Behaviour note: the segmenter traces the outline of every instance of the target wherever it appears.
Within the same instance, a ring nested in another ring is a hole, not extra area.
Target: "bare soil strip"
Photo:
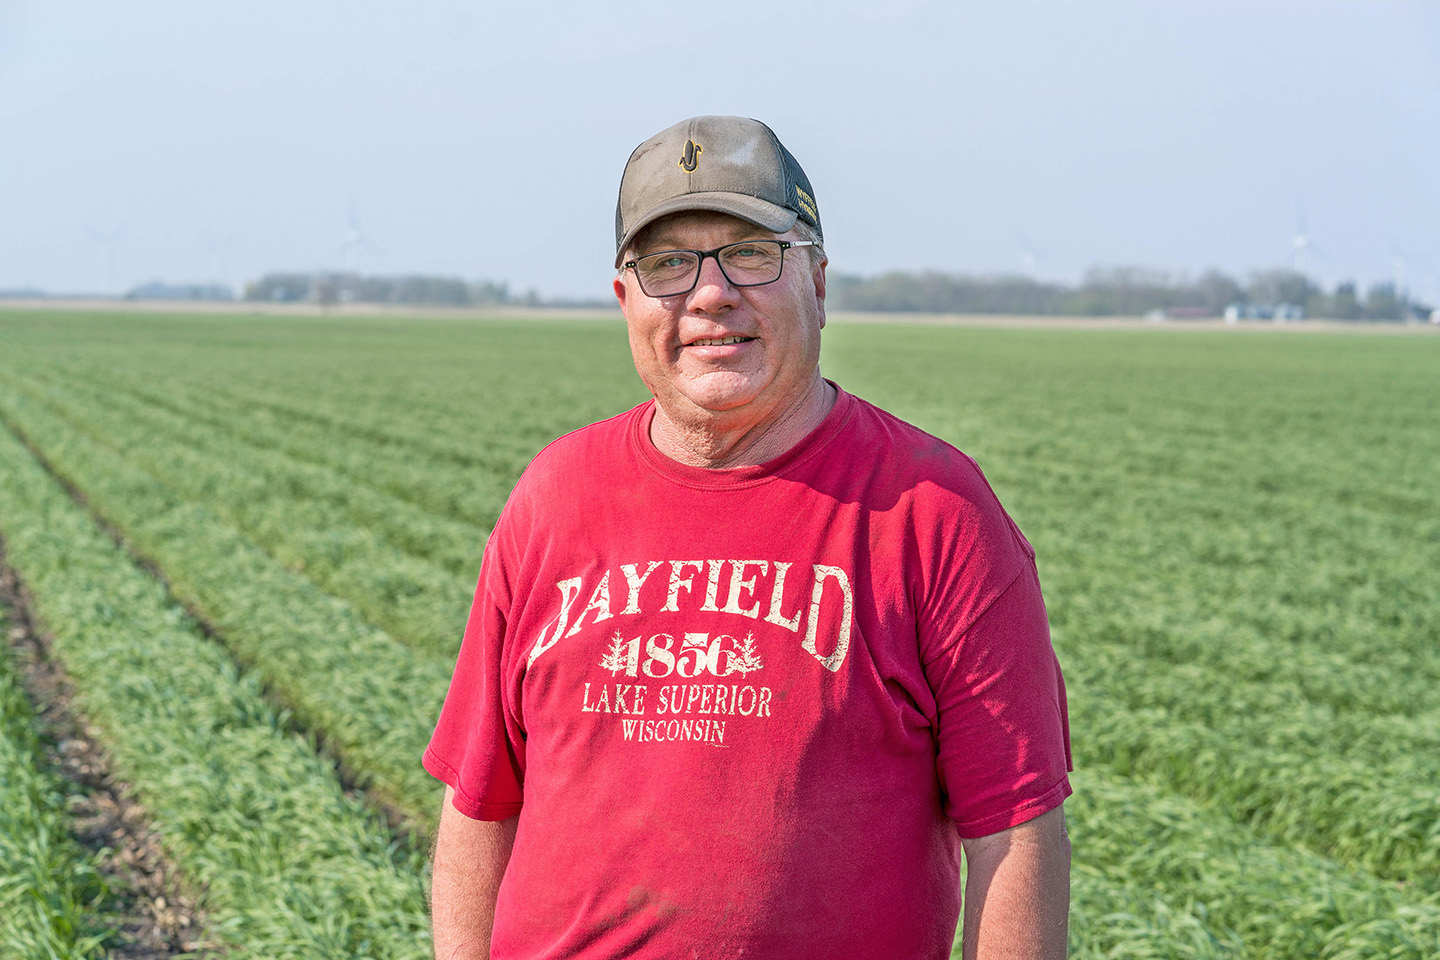
[[[50,638],[35,622],[27,589],[6,561],[4,538],[0,536],[0,604],[7,609],[12,627],[6,639],[14,653],[23,684],[41,723],[49,761],[61,777],[78,787],[70,808],[73,833],[84,847],[99,854],[99,865],[110,884],[120,940],[108,950],[113,960],[156,960],[203,950],[213,952],[214,944],[203,941],[204,919],[173,865],[165,857],[156,831],[148,822],[144,808],[132,798],[130,788],[112,775],[109,757],[82,716],[72,709],[73,689],[62,664],[52,657]]]

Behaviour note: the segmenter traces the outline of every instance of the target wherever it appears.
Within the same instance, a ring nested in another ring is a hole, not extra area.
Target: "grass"
[[[48,458],[67,480],[85,491],[95,509],[120,528],[140,554],[166,571],[176,594],[213,624],[240,662],[253,668],[305,728],[321,732],[365,785],[416,822],[432,818],[439,802],[436,783],[414,762],[434,725],[434,709],[448,685],[449,669],[438,657],[421,657],[364,620],[350,605],[323,592],[303,576],[286,569],[202,505],[179,498],[107,446],[33,405],[14,401],[0,386],[0,403],[24,417],[25,436],[43,447]]]
[[[1038,550],[1054,634],[1070,690],[1078,791],[1068,805],[1077,848],[1071,950],[1078,957],[1425,957],[1440,955],[1440,570],[1440,430],[1440,337],[1165,330],[1019,330],[833,325],[826,332],[824,371],[843,385],[973,454]],[[415,763],[439,705],[483,538],[528,457],[553,436],[642,400],[618,322],[8,315],[0,316],[0,416],[29,439],[219,633],[221,641],[310,729],[322,733],[373,790],[424,824],[436,797]]]
[[[110,541],[8,432],[0,432],[0,517],[4,518],[10,561],[34,590],[37,613],[53,634],[55,654],[65,663],[76,689],[76,705],[99,729],[114,759],[115,773],[130,783],[212,924],[205,935],[224,945],[226,956],[268,958],[428,957],[423,854],[394,836],[378,815],[344,792],[332,768],[263,697],[257,676],[239,670],[151,578]]]

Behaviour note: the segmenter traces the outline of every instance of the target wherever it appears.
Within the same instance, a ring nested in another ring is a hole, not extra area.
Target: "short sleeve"
[[[1072,792],[1067,775],[1071,768],[1066,695],[1059,665],[1050,640],[1048,622],[1035,565],[1030,560],[957,640],[924,665],[936,702],[937,767],[946,810],[964,839],[979,837],[1013,827],[1058,806]]]
[[[461,813],[478,820],[503,820],[518,814],[522,806],[525,765],[525,740],[523,724],[506,680],[504,655],[509,594],[496,530],[486,547],[479,580],[454,673],[436,728],[422,759],[426,770],[455,790],[454,804]]]

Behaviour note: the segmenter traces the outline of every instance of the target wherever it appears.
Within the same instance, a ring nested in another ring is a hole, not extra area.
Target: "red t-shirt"
[[[499,893],[491,954],[496,958],[737,957],[948,957],[960,909],[959,839],[1002,831],[1059,805],[1070,792],[1066,699],[1029,546],[972,461],[949,445],[843,391],[823,424],[781,457],[759,466],[712,471],[678,464],[658,452],[647,438],[653,402],[563,437],[541,452],[523,475],[490,538],[456,671],[423,764],[456,791],[455,804],[466,816],[493,821],[520,815],[514,851]]]

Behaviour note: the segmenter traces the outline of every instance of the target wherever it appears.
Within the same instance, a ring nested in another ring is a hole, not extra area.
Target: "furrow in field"
[[[1280,650],[1260,633],[1237,645],[1223,637],[1206,638],[1207,663],[1182,665],[1178,670],[1185,689],[1164,697],[1158,694],[1167,687],[1145,683],[1137,689],[1139,707],[1183,702],[1194,718],[1212,724],[1216,720],[1202,711],[1217,704],[1226,713],[1245,713],[1261,708],[1331,703],[1327,697],[1339,699],[1338,707],[1412,715],[1440,708],[1440,684],[1433,683],[1422,669],[1417,679],[1397,683],[1389,664],[1347,663],[1341,658],[1307,647]],[[233,457],[221,446],[210,456],[169,471],[166,477],[199,477],[215,470],[215,460],[227,460],[223,481],[244,470],[227,462],[252,458],[251,451],[236,451]],[[255,480],[255,487],[268,490],[287,489],[301,482],[276,472]],[[183,435],[185,452],[213,442],[206,430],[193,430]],[[1396,753],[1408,747],[1403,741],[1396,742],[1388,727],[1385,735],[1363,750],[1395,748]],[[1174,638],[1171,628],[1127,633],[1127,644],[1149,637]],[[103,434],[109,439],[129,429],[124,419],[113,421]],[[331,484],[327,493],[338,500],[347,496],[344,484]],[[1325,725],[1315,728],[1315,718],[1306,718],[1306,727],[1316,729],[1316,740],[1324,737]],[[1351,745],[1357,734],[1347,728],[1337,742]],[[212,506],[221,510],[227,497],[212,497]],[[363,604],[363,593],[340,591]],[[1202,689],[1206,684],[1223,688],[1209,693]],[[1432,729],[1422,722],[1411,726],[1422,731]],[[1160,657],[1160,651],[1147,651],[1149,660]],[[156,427],[154,419],[146,419],[144,426]],[[210,494],[211,480],[200,486]],[[91,414],[97,405],[89,404],[86,413]],[[368,529],[370,524],[358,521],[358,525]]]
[[[385,496],[381,503],[401,503],[403,514],[423,516],[422,525],[439,523],[446,534],[414,533],[401,520],[384,517],[386,533],[408,552],[433,559],[455,572],[472,572],[476,564],[475,536],[491,529],[520,469],[511,463],[469,467],[426,457],[417,451],[384,444],[306,420],[279,417],[257,404],[232,404],[222,401],[213,390],[191,389],[168,382],[162,391],[132,379],[110,376],[101,383],[87,377],[90,385],[108,393],[127,395],[276,456],[321,469],[343,479],[349,487],[362,486]],[[66,381],[63,373],[46,371],[54,384]]]
[[[1077,754],[1083,762],[1108,763],[1212,802],[1270,835],[1312,845],[1349,862],[1434,888],[1440,869],[1440,814],[1435,793],[1440,673],[1439,501],[1423,465],[1437,460],[1436,433],[1411,434],[1402,457],[1393,441],[1422,410],[1416,386],[1438,382],[1416,365],[1409,384],[1394,373],[1337,403],[1329,383],[1347,384],[1357,342],[1334,367],[1288,381],[1266,374],[1264,388],[1202,369],[1209,382],[1187,384],[1181,352],[1164,353],[1153,383],[1118,377],[1101,389],[1076,377],[1087,365],[1071,358],[1047,367],[1041,342],[1019,364],[996,363],[993,383],[957,383],[942,367],[955,357],[906,342],[906,356],[915,359],[912,417],[988,459],[967,437],[981,437],[1006,453],[990,473],[1003,499],[1036,541],[1058,647],[1072,685]],[[1008,423],[999,431],[986,421],[987,399],[996,400]],[[1286,343],[1280,363],[1320,354]],[[1017,386],[1014,372],[1027,366],[1036,382]],[[1399,406],[1367,395],[1373,389],[1394,393]],[[1099,347],[1096,341],[1066,338],[1077,351]],[[1034,399],[1011,404],[1010,394],[1032,388]]]
[[[963,379],[953,376],[955,348],[918,349],[934,335],[918,330],[902,347],[868,338],[841,355],[902,401],[894,408],[977,454],[1006,502],[1042,549],[1047,585],[1096,605],[1143,607],[1175,613],[1174,622],[1249,624],[1254,634],[1234,639],[1235,646],[1282,638],[1282,663],[1313,649],[1346,656],[1353,666],[1395,668],[1396,709],[1414,709],[1406,684],[1422,672],[1440,682],[1440,581],[1432,575],[1440,556],[1440,489],[1431,481],[1440,463],[1440,436],[1424,420],[1433,394],[1435,342],[1416,342],[1413,349],[1353,338],[1237,343],[1195,338],[1188,342],[1088,334],[1046,337],[1014,334],[981,347],[989,362],[969,366]],[[1339,669],[1315,693],[1342,705],[1347,687],[1375,693],[1368,674]],[[899,383],[881,372],[907,360],[914,375]],[[1191,645],[1195,657],[1210,657],[1215,637]],[[1052,572],[1070,567],[1072,582],[1058,585]]]
[[[234,396],[240,406],[271,403],[300,418],[318,414],[320,423],[423,455],[427,438],[433,438],[463,466],[485,467],[491,457],[514,458],[517,472],[535,449],[565,429],[608,415],[646,397],[628,366],[622,329],[612,324],[582,322],[469,320],[449,323],[346,320],[339,324],[259,318],[133,317],[120,334],[100,316],[70,316],[53,325],[44,318],[22,318],[17,327],[15,363],[19,369],[60,360],[78,377],[111,370]],[[56,336],[68,342],[62,354],[52,351]]]
[[[273,422],[281,433],[343,435],[374,450],[383,451],[390,469],[376,477],[397,494],[433,506],[461,520],[492,526],[516,479],[537,450],[561,434],[614,411],[587,419],[569,412],[571,407],[547,407],[541,397],[528,404],[503,406],[498,398],[481,400],[479,409],[399,409],[393,401],[389,406],[339,405],[336,397],[320,394],[298,397],[280,392],[264,393],[262,386],[229,383],[213,391],[213,403],[222,408],[249,408]],[[407,474],[406,465],[421,465],[438,478],[456,478],[437,489],[430,480]],[[472,431],[464,435],[441,432],[439,425],[450,421],[469,423]]]
[[[12,647],[27,696],[38,709],[37,717],[52,764],[72,789],[66,799],[70,824],[81,845],[96,852],[97,864],[109,887],[107,899],[90,905],[116,957],[162,957],[215,947],[207,938],[208,921],[194,895],[167,856],[156,829],[129,785],[115,775],[114,762],[96,727],[75,711],[75,686],[53,651],[53,643],[37,625],[33,597],[5,560],[3,538],[0,534],[0,606],[8,606],[16,625],[11,632]]]
[[[543,440],[537,440],[535,448],[518,446],[510,456],[495,452],[499,438],[474,439],[474,462],[459,463],[455,456],[440,456],[414,445],[367,437],[351,423],[295,413],[274,398],[234,399],[215,386],[179,380],[166,380],[163,391],[152,389],[144,376],[123,371],[30,366],[24,370],[27,377],[43,376],[53,385],[68,386],[78,381],[105,392],[120,392],[230,434],[254,446],[274,450],[293,459],[335,471],[355,483],[374,488],[421,510],[472,531],[491,528],[521,468]],[[435,550],[417,537],[411,538],[417,548]]]
[[[438,475],[436,469],[407,456],[344,435],[317,431],[294,434],[294,425],[281,426],[266,418],[256,419],[215,407],[207,396],[192,394],[167,384],[163,391],[109,377],[102,383],[89,376],[80,384],[57,372],[28,370],[10,383],[70,417],[109,414],[117,422],[148,430],[209,458],[223,460],[227,472],[254,478],[281,494],[321,501],[342,512],[353,525],[375,532],[400,551],[472,579],[488,529],[392,492],[382,475],[399,474],[417,480]],[[454,489],[464,485],[467,475],[459,471],[442,475]]]
[[[1211,674],[1160,676],[1126,670],[1133,657],[1122,634],[1115,642],[1085,649],[1088,660],[1079,665],[1083,680],[1094,684],[1106,706],[1086,718],[1108,732],[1102,748],[1092,755],[1125,771],[1136,771],[1223,806],[1232,815],[1286,840],[1303,840],[1332,855],[1368,866],[1388,876],[1408,876],[1436,861],[1437,851],[1426,839],[1435,804],[1422,795],[1391,790],[1386,785],[1440,777],[1433,725],[1402,717],[1363,718],[1309,706],[1301,692],[1269,675],[1242,684],[1210,665]],[[1354,812],[1370,793],[1381,796],[1395,816],[1384,830]],[[1143,715],[1163,718],[1171,737],[1154,737],[1133,722],[1134,711],[1158,702],[1163,705]],[[1197,750],[1213,757],[1214,762],[1188,765]],[[1260,726],[1250,721],[1257,710],[1275,719]],[[1262,751],[1267,759],[1259,764],[1244,756]],[[1236,648],[1216,646],[1222,668],[1224,654]],[[1205,723],[1185,720],[1197,714],[1205,716]],[[1125,677],[1133,677],[1128,689],[1118,684]],[[1270,658],[1286,665],[1295,658]]]
[[[107,887],[96,856],[77,843],[67,808],[72,788],[50,770],[39,727],[5,639],[11,628],[4,605],[0,603],[0,955],[17,960],[39,960],[99,958],[114,938],[106,931],[115,927]]]
[[[1095,741],[1096,755],[1124,772],[1142,771],[1191,794],[1222,803],[1229,813],[1288,839],[1315,839],[1314,820],[1325,823],[1320,849],[1349,861],[1362,863],[1389,876],[1404,876],[1428,868],[1438,853],[1425,840],[1436,809],[1421,790],[1385,789],[1391,820],[1383,829],[1356,813],[1356,797],[1380,790],[1375,781],[1403,784],[1440,776],[1440,715],[1378,717],[1337,711],[1308,702],[1302,690],[1284,674],[1296,658],[1281,659],[1250,648],[1214,645],[1222,668],[1227,649],[1264,668],[1261,676],[1246,678],[1237,663],[1222,671],[1214,663],[1157,676],[1148,671],[1133,677],[1129,690],[1117,689],[1133,658],[1133,634],[1101,629],[1091,622],[1091,636],[1100,642],[1085,648],[1084,678],[1120,701],[1094,717],[1106,734]],[[197,457],[165,471],[164,477],[193,478],[217,510],[246,498],[213,474],[214,458]],[[1147,716],[1164,716],[1168,736],[1154,735],[1126,720],[1147,709]],[[122,417],[105,426],[105,437],[124,440],[131,427]],[[366,596],[332,580],[325,585],[354,600],[366,613]],[[377,612],[413,631],[415,623],[385,609],[390,599],[380,597]],[[1322,659],[1313,669],[1322,678],[1334,672],[1334,662]],[[275,488],[273,481],[254,484],[258,494]],[[368,569],[385,569],[383,559],[371,558]],[[1250,718],[1267,715],[1272,721],[1257,727]],[[1262,764],[1246,758],[1246,751],[1266,756]],[[131,450],[142,446],[138,435],[129,438]],[[1195,763],[1196,751],[1211,761]],[[283,517],[297,513],[287,505]]]
[[[1435,939],[1423,919],[1429,876],[1421,872],[1402,890],[1356,873],[1332,882],[1296,844],[1401,877],[1433,852],[1436,820],[1407,788],[1440,782],[1430,766],[1404,766],[1397,756],[1433,756],[1440,611],[1440,505],[1432,479],[1440,465],[1440,435],[1429,429],[1439,342],[1346,338],[1183,337],[1128,334],[840,328],[827,331],[826,374],[976,455],[1038,548],[1060,654],[1070,680],[1077,759],[1077,923],[1114,934],[1101,942],[1112,956],[1285,956],[1278,918],[1308,918],[1302,935],[1338,926],[1373,934],[1391,924],[1392,941],[1352,937],[1292,955],[1346,957],[1434,955]],[[222,419],[228,409],[259,431],[357,429],[356,466],[368,442],[406,452],[435,474],[446,460],[421,449],[487,450],[514,428],[554,431],[567,412],[595,409],[599,417],[626,405],[604,399],[630,371],[595,362],[596,337],[562,325],[517,330],[440,328],[425,324],[127,318],[124,327],[94,319],[82,328],[46,318],[24,327],[4,365],[54,364],[64,377],[117,375],[142,386],[181,378],[189,395],[216,391],[206,408]],[[1117,822],[1112,853],[1101,855],[1097,828],[1079,815],[1099,776],[1128,790],[1107,793],[1093,823]],[[1207,921],[1230,898],[1271,932],[1236,941],[1237,920]],[[1163,871],[1176,865],[1208,871],[1215,861],[1236,888]],[[1382,909],[1357,908],[1351,881],[1386,891]],[[1339,919],[1316,906],[1338,884]],[[1358,776],[1336,756],[1363,767],[1370,752],[1384,759]],[[1131,801],[1144,816],[1114,816]]]
[[[207,933],[225,944],[228,956],[268,958],[428,958],[423,854],[389,832],[378,815],[344,793],[330,766],[265,703],[255,676],[242,674],[147,574],[108,539],[7,429],[0,432],[0,508],[11,563],[25,576],[35,597],[35,613],[43,620],[76,688],[78,706],[101,731],[119,772],[132,784],[174,860],[201,896],[211,924]]]
[[[183,499],[203,506],[235,527],[287,568],[302,574],[330,592],[350,601],[366,618],[424,654],[453,659],[473,591],[474,575],[456,575],[426,560],[403,553],[335,501],[377,509],[376,496],[362,489],[350,489],[318,468],[284,469],[261,452],[218,441],[202,429],[188,428],[163,411],[136,410],[126,398],[78,397],[21,383],[18,390],[82,433],[97,439]],[[472,533],[476,568],[483,541]]]
[[[328,391],[302,393],[279,384],[229,383],[215,391],[216,401],[234,406],[261,405],[286,424],[307,423],[321,429],[353,435],[375,446],[395,448],[438,465],[496,474],[513,474],[525,465],[534,450],[555,436],[553,425],[558,410],[541,396],[529,397],[520,402],[511,397],[511,408],[500,408],[505,398],[500,394],[484,397],[497,409],[477,411],[448,409],[448,404],[438,398],[428,403],[411,395],[373,399],[346,396],[344,402]],[[497,414],[494,420],[477,427],[472,420],[476,413]]]
[[[575,427],[590,421],[578,418],[581,410],[595,407],[593,399],[581,404],[555,402],[545,384],[521,380],[527,372],[523,368],[507,371],[496,379],[518,381],[519,392],[507,395],[503,381],[474,399],[476,407],[455,409],[455,397],[425,396],[413,386],[400,396],[388,392],[377,395],[327,382],[323,388],[264,373],[241,380],[226,379],[208,384],[219,402],[235,406],[256,406],[271,412],[280,422],[304,422],[329,431],[349,434],[379,446],[396,448],[432,462],[468,470],[502,473],[520,470],[535,450],[556,435],[553,425],[557,413],[576,409]],[[205,381],[185,380],[192,389],[206,390]]]
[[[0,411],[9,425],[42,452],[54,471],[82,491],[95,512],[121,531],[136,552],[161,569],[178,597],[211,624],[239,659],[258,670],[268,686],[307,728],[322,734],[364,785],[417,822],[429,822],[436,802],[436,784],[417,764],[448,684],[451,664],[401,645],[361,618],[352,606],[317,589],[314,584],[284,568],[204,507],[182,501],[145,473],[24,398],[0,390]]]
[[[307,354],[305,344],[268,353],[273,362],[260,367],[242,362],[243,376],[236,376],[235,354],[213,353],[204,358],[216,374],[200,380],[243,392],[243,396],[288,403],[297,414],[316,413],[345,420],[347,428],[382,430],[392,443],[429,438],[466,457],[501,449],[526,461],[531,451],[561,431],[610,415],[648,397],[633,373],[623,328],[613,324],[529,321],[458,324],[436,337],[437,330],[410,330],[381,348],[344,344],[342,364],[333,345]]]

